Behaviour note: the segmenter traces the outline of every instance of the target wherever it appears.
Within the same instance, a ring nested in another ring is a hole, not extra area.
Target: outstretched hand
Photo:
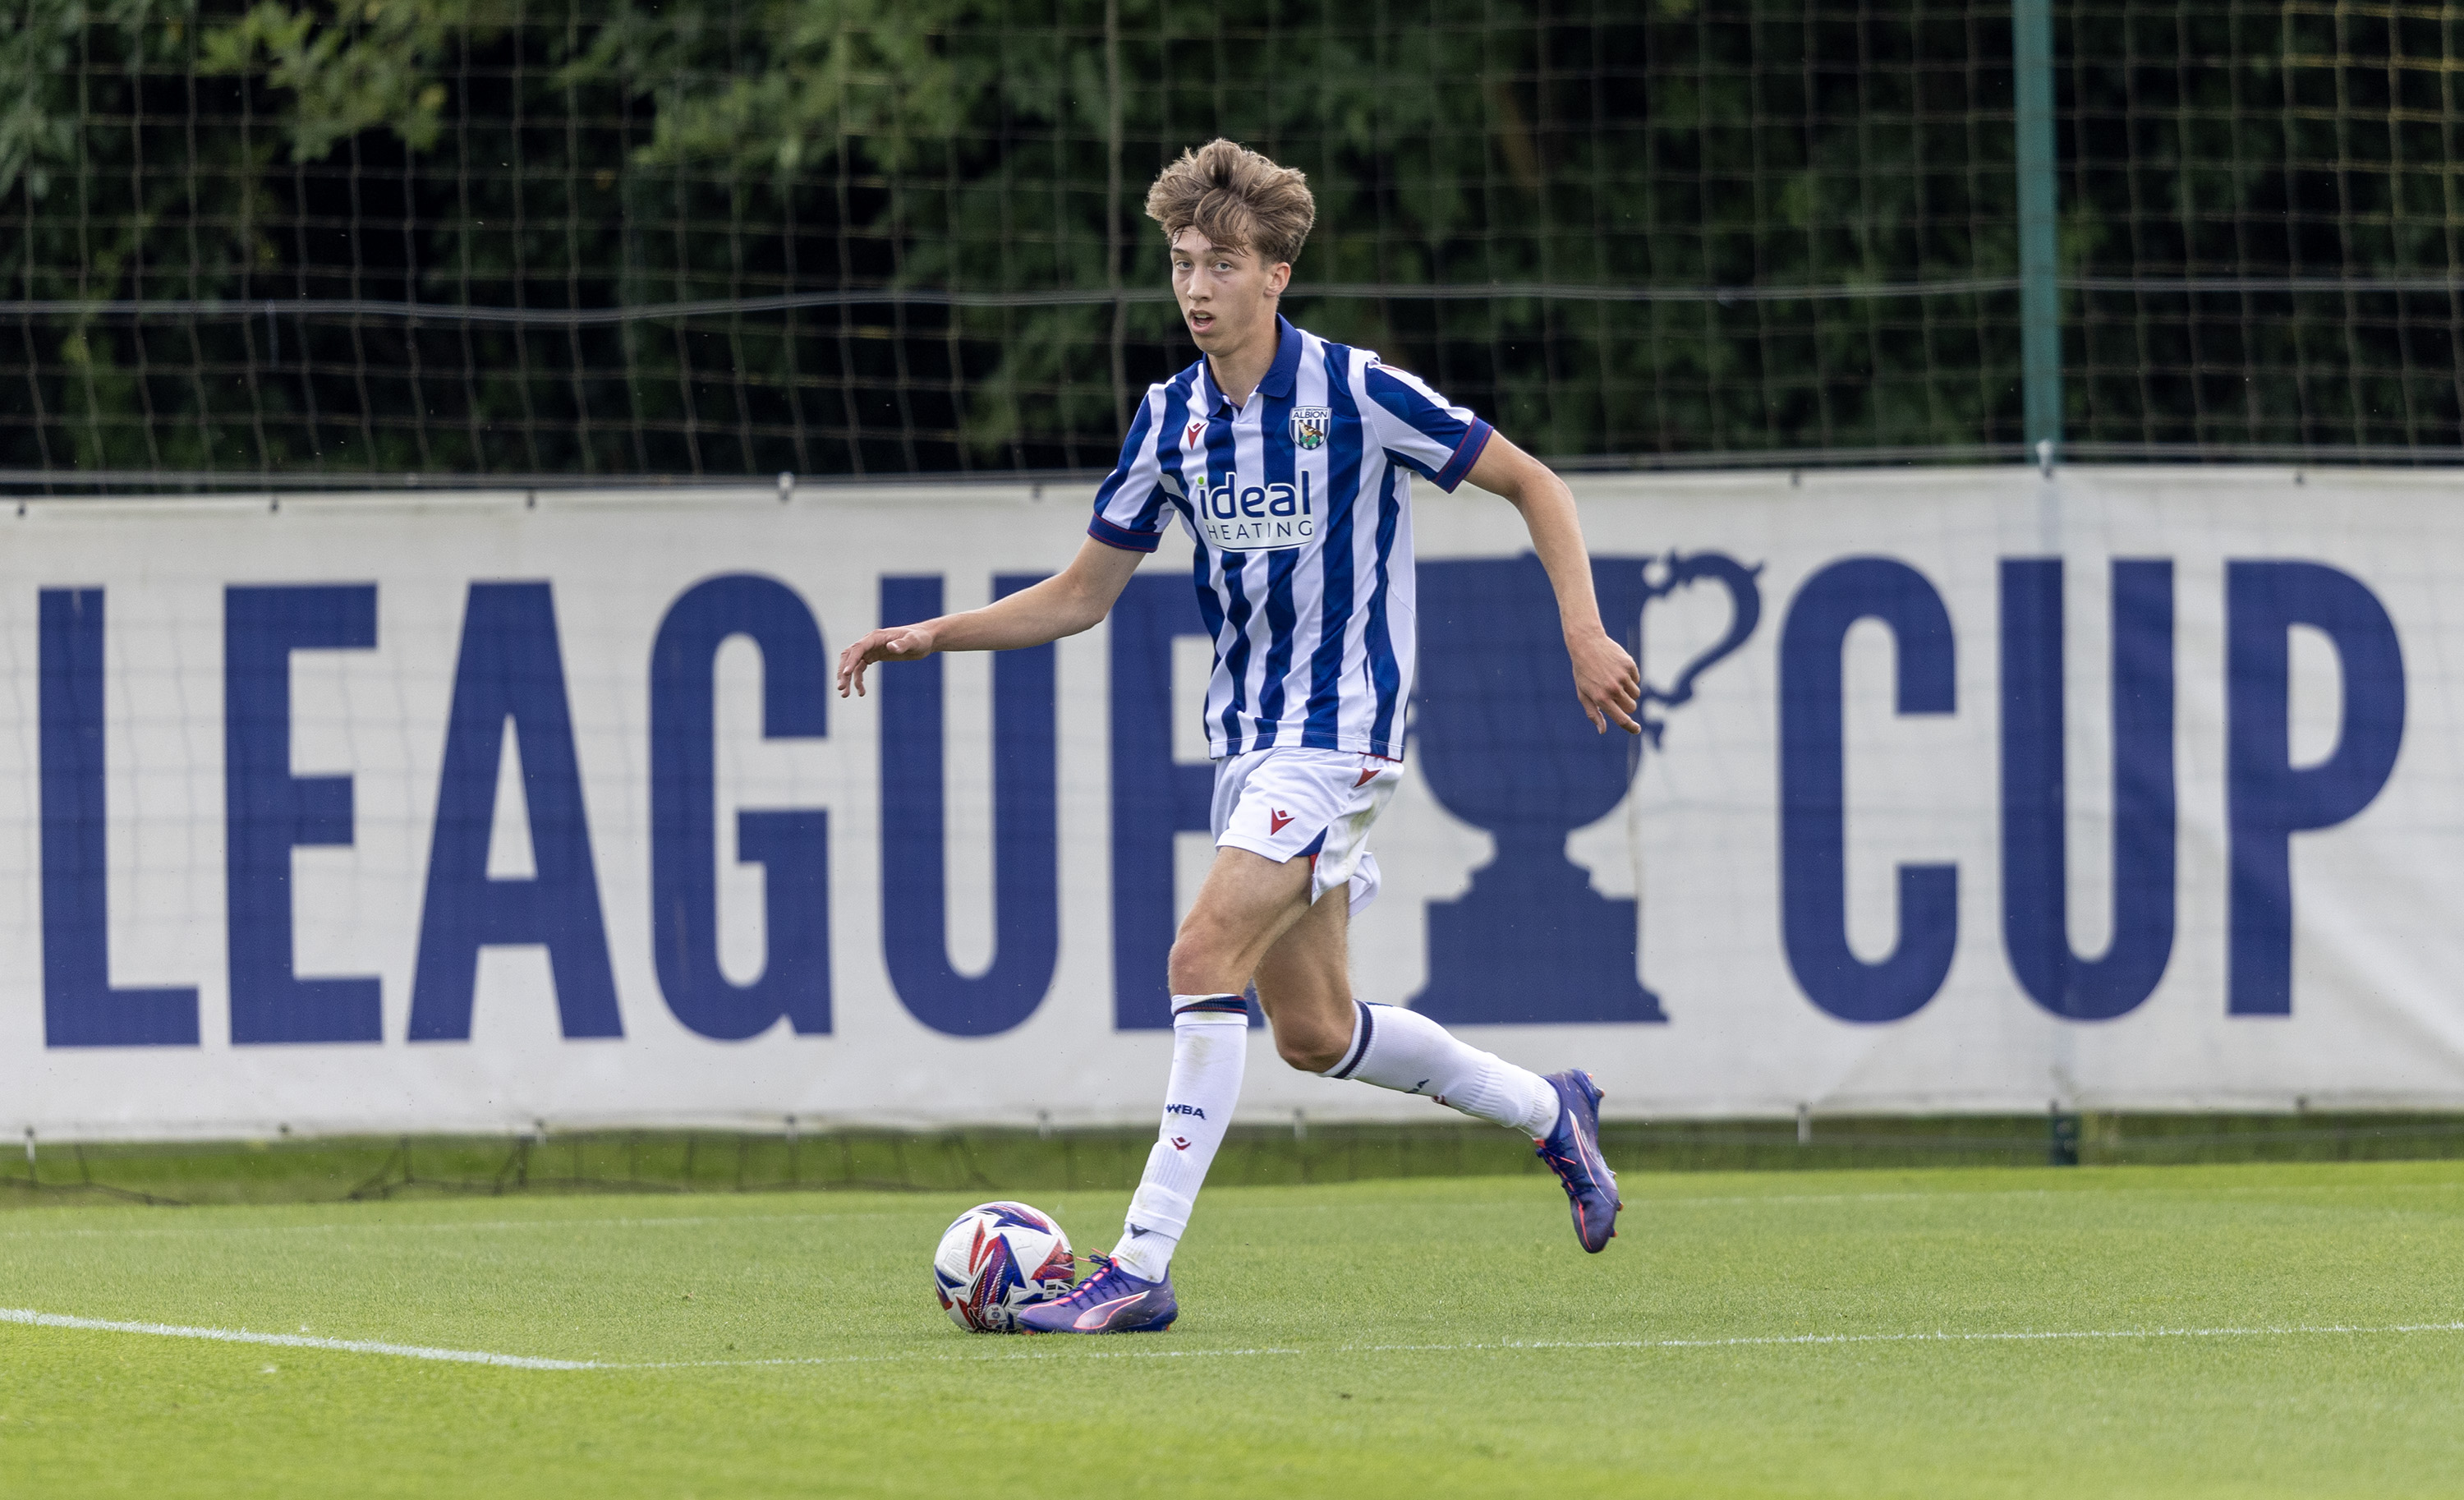
[[[1613,721],[1630,734],[1639,735],[1643,731],[1634,716],[1639,709],[1640,689],[1639,670],[1631,655],[1602,630],[1595,629],[1567,641],[1575,685],[1584,712],[1600,734]]]
[[[840,655],[837,672],[837,689],[843,699],[852,691],[858,695],[865,695],[865,671],[875,662],[918,660],[933,653],[935,646],[929,625],[915,624],[875,629],[847,647]]]

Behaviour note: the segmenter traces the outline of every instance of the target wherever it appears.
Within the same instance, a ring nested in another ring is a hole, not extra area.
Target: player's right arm
[[[1108,614],[1142,560],[1156,549],[1166,518],[1168,494],[1178,494],[1177,474],[1167,478],[1162,452],[1153,438],[1165,408],[1165,386],[1153,386],[1134,413],[1115,469],[1096,492],[1089,538],[1067,570],[986,607],[916,624],[878,629],[846,649],[839,660],[837,683],[841,696],[865,694],[865,670],[874,662],[916,660],[938,651],[1010,650],[1037,646],[1088,629]]]
[[[876,662],[917,660],[938,651],[1009,650],[1041,645],[1087,630],[1107,615],[1145,555],[1089,539],[1065,571],[987,606],[928,621],[875,629],[845,649],[838,662],[837,684],[841,696],[865,694],[865,669]]]

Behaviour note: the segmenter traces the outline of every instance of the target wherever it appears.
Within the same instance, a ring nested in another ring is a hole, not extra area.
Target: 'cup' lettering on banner
[[[1188,638],[1205,636],[1178,540],[1139,572],[1103,627],[965,669],[940,658],[876,668],[866,698],[835,700],[829,643],[1027,587],[1078,545],[1084,515],[1037,492],[999,486],[754,501],[738,496],[288,501],[277,517],[151,501],[31,506],[0,574],[20,732],[0,737],[0,1124],[48,1135],[123,1136],[648,1123],[1126,1123],[1151,1118],[1169,1033],[1164,967],[1206,822],[1212,772],[1175,729]],[[1497,499],[1419,495],[1419,654],[1403,789],[1374,834],[1387,888],[1352,932],[1360,998],[1417,1006],[1522,1063],[1591,1069],[1618,1111],[1670,1117],[1857,1110],[2464,1106],[2463,930],[2445,912],[2464,861],[2464,628],[2436,603],[2464,548],[2435,475],[1935,469],[1889,475],[1582,477],[1578,484],[1603,622],[1646,666],[1640,736],[1595,733],[1575,702],[1553,590]],[[1243,1106],[1263,1116],[1419,1117],[1411,1101],[1261,1064]],[[1306,494],[1230,482],[1200,498],[1214,526],[1335,525]]]

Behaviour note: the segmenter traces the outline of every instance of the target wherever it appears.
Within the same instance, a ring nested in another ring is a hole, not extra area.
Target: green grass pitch
[[[2464,1164],[2395,1164],[1629,1176],[1623,1236],[1595,1259],[1574,1246],[1554,1184],[1521,1178],[1213,1191],[1177,1268],[1184,1316],[1169,1334],[1088,1341],[962,1335],[933,1304],[925,1261],[941,1225],[978,1195],[799,1194],[674,1200],[612,1197],[255,1208],[28,1210],[0,1217],[0,1306],[43,1313],[584,1361],[598,1368],[547,1369],[0,1322],[0,1492],[12,1496],[411,1495],[635,1496],[971,1495],[2392,1496],[2464,1493]],[[1104,1247],[1120,1220],[1120,1194],[1038,1194],[1085,1247]]]

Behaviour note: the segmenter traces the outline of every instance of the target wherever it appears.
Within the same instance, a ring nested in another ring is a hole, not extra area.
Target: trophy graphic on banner
[[[1553,592],[1537,558],[1423,562],[1418,566],[1419,654],[1415,754],[1432,792],[1451,813],[1493,835],[1497,850],[1461,897],[1427,906],[1428,976],[1410,1006],[1446,1025],[1664,1022],[1667,1016],[1638,976],[1639,901],[1601,895],[1565,853],[1568,834],[1603,817],[1623,799],[1646,749],[1661,754],[1668,715],[1691,701],[1697,677],[1740,648],[1756,629],[1761,609],[1758,571],[1724,555],[1670,553],[1663,558],[1595,558],[1592,566],[1603,621],[1640,663],[1645,607],[1701,583],[1726,589],[1732,608],[1726,633],[1688,661],[1665,689],[1645,681],[1637,717],[1644,732],[1597,734],[1574,702]]]

